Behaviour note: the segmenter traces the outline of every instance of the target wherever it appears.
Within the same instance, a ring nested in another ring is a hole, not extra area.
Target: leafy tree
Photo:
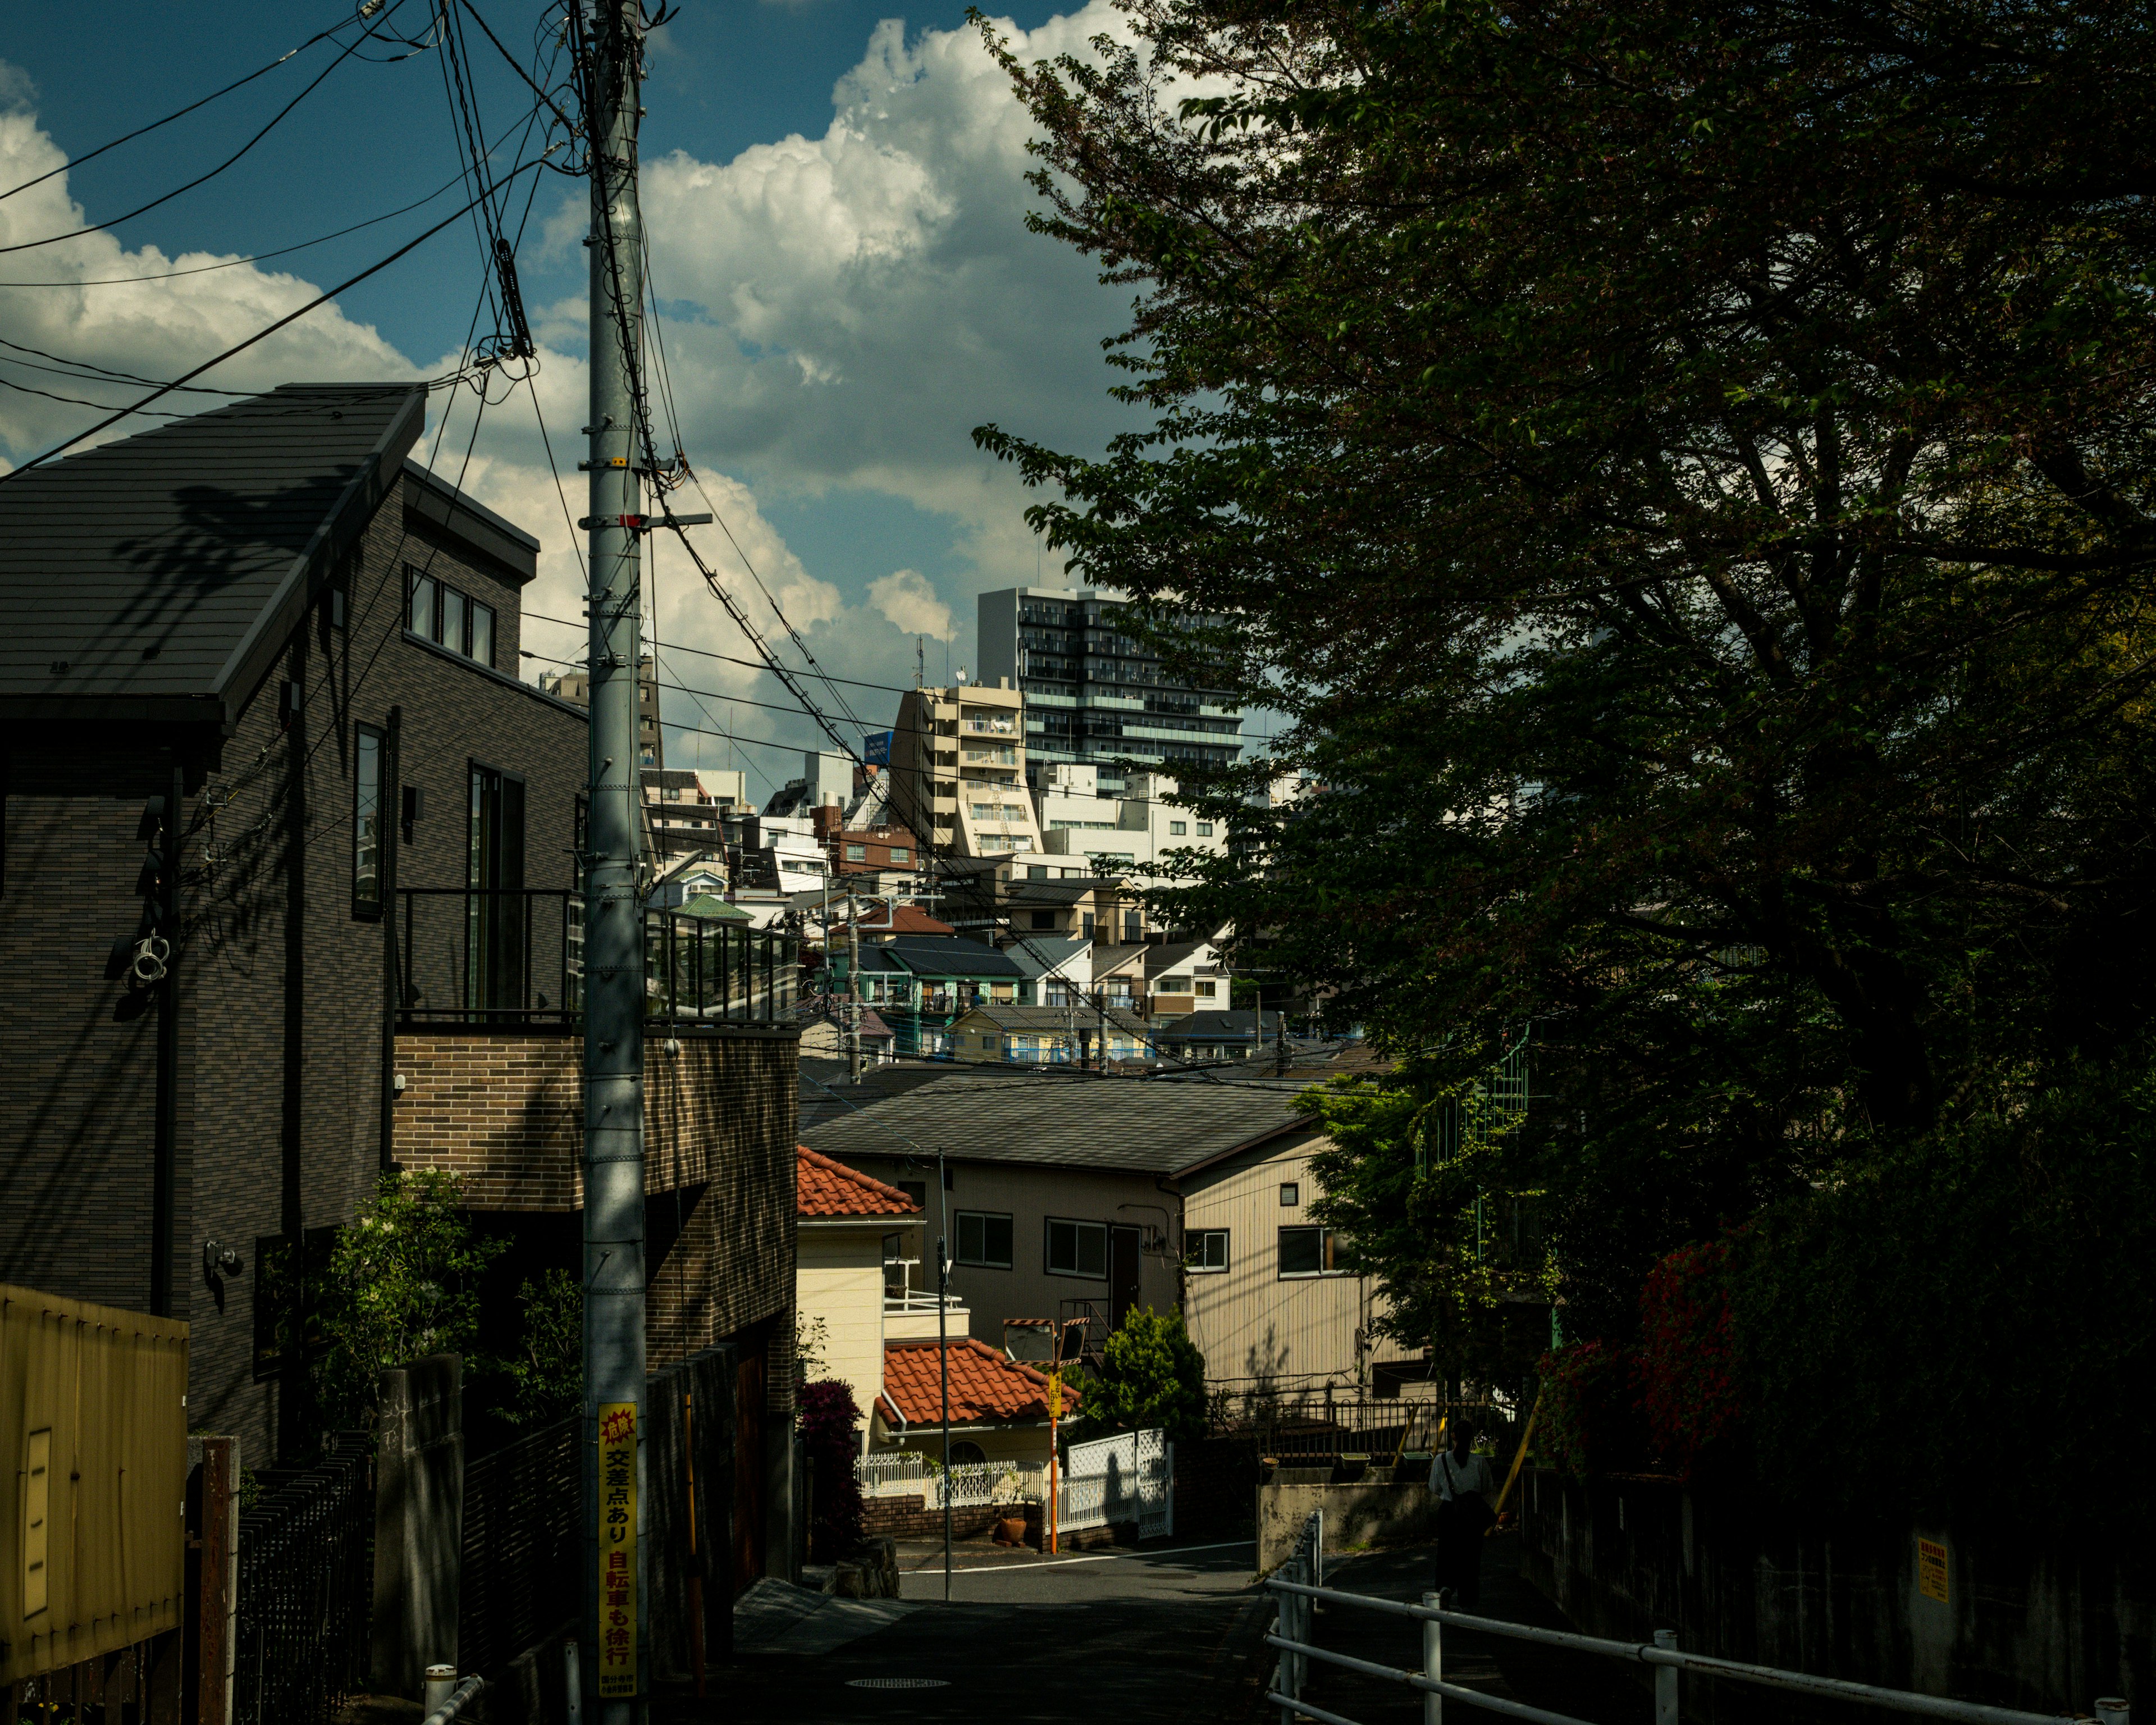
[[[1163,1430],[1170,1440],[1195,1436],[1204,1432],[1206,1417],[1204,1358],[1189,1338],[1179,1309],[1158,1313],[1150,1307],[1133,1307],[1105,1344],[1098,1377],[1086,1385],[1081,1406],[1084,1419],[1111,1430]]]
[[[2120,0],[1979,0],[1952,8],[1408,0],[1127,0],[1137,44],[1008,69],[1039,131],[1040,231],[1083,250],[1137,294],[1118,393],[1151,423],[1088,458],[989,425],[977,438],[1051,494],[1029,517],[1086,580],[1132,593],[1162,642],[1289,719],[1271,756],[1201,787],[1199,812],[1229,822],[1236,841],[1171,894],[1175,920],[1265,930],[1263,958],[1422,1060],[1397,1089],[1465,1084],[1502,1027],[1534,1024],[1537,1105],[1477,1190],[1533,1194],[1575,1335],[1636,1330],[1638,1287],[1658,1258],[2049,1073],[2132,1045],[2156,1006],[2149,689],[2150,570],[2156,563],[2156,211],[2147,201],[2156,13]],[[1406,1287],[1455,1238],[1460,1178],[1404,1163],[1383,1097],[1371,1101],[1369,1194],[1389,1180],[1422,1224],[1358,1238]],[[1306,788],[1284,806],[1248,798],[1284,772]]]
[[[583,1295],[578,1276],[559,1268],[547,1270],[537,1282],[527,1278],[521,1285],[518,1298],[524,1318],[518,1353],[501,1362],[509,1394],[496,1411],[511,1425],[542,1425],[560,1418],[582,1406]]]
[[[373,1202],[336,1236],[323,1291],[319,1349],[312,1365],[322,1414],[334,1425],[351,1426],[370,1423],[376,1410],[378,1373],[429,1353],[453,1353],[465,1355],[468,1375],[485,1366],[474,1357],[479,1325],[479,1281],[486,1266],[507,1249],[508,1241],[474,1237],[456,1178],[439,1169],[380,1175]]]

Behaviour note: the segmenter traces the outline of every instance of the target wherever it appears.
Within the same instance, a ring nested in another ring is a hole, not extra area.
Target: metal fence
[[[942,1510],[947,1500],[954,1510],[1044,1501],[1046,1472],[1042,1466],[1004,1461],[955,1464],[946,1474],[929,1459],[914,1451],[893,1455],[866,1456],[855,1460],[855,1476],[864,1498],[914,1498],[927,1510]]]
[[[1445,1630],[1450,1628],[1602,1656],[1650,1667],[1653,1674],[1656,1725],[1678,1725],[1684,1674],[1972,1725],[2066,1725],[2066,1718],[1682,1652],[1675,1630],[1657,1630],[1652,1643],[1620,1642],[1464,1614],[1446,1609],[1438,1594],[1424,1593],[1420,1605],[1325,1589],[1322,1581],[1322,1518],[1314,1513],[1306,1522],[1295,1553],[1265,1584],[1277,1600],[1278,1620],[1265,1640],[1281,1653],[1265,1699],[1279,1707],[1281,1725],[1305,1717],[1328,1725],[1356,1725],[1356,1722],[1305,1700],[1312,1661],[1421,1692],[1425,1725],[1441,1725],[1445,1701],[1541,1725],[1589,1725],[1588,1722],[1462,1686],[1445,1679]],[[1315,1644],[1317,1604],[1332,1611],[1353,1608],[1395,1615],[1420,1625],[1419,1668],[1398,1668],[1326,1650]],[[2126,1702],[2107,1697],[2092,1702],[2093,1712],[2102,1725],[2127,1725]]]
[[[1117,1435],[1070,1446],[1058,1480],[1057,1526],[1061,1532],[1118,1523],[1136,1523],[1142,1538],[1163,1536],[1173,1532],[1173,1447],[1159,1430]]]
[[[567,1026],[578,1022],[583,1008],[583,895],[563,889],[399,889],[398,892],[397,959],[399,1019],[407,1025]],[[791,1022],[799,993],[798,937],[669,911],[652,909],[645,913],[647,1013],[651,1019],[673,1024],[723,1022]]]
[[[1472,1424],[1484,1447],[1502,1456],[1510,1455],[1520,1436],[1521,1416],[1517,1407],[1486,1399],[1455,1401],[1314,1396],[1294,1404],[1274,1406],[1260,1425],[1260,1453],[1282,1467],[1366,1466],[1381,1468],[1426,1460],[1447,1442],[1450,1430],[1462,1420]]]
[[[462,1504],[462,1558],[459,1616],[459,1664],[465,1670],[498,1673],[513,1659],[578,1610],[580,1582],[578,1518],[582,1486],[577,1435],[579,1416],[572,1414],[466,1465]]]
[[[309,1467],[256,1470],[260,1494],[240,1517],[234,1712],[234,1725],[326,1725],[346,1698],[366,1690],[369,1663],[373,1512],[370,1440],[364,1433],[341,1433],[329,1440],[321,1462]]]

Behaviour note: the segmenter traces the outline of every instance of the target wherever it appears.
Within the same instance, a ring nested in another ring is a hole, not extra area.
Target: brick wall
[[[645,1173],[652,1248],[647,1305],[647,1355],[653,1369],[778,1317],[769,1337],[769,1405],[774,1414],[792,1412],[798,1044],[793,1030],[725,1025],[646,1043]],[[403,1168],[442,1168],[458,1173],[472,1209],[506,1215],[581,1209],[581,1039],[569,1033],[433,1029],[403,1033],[397,1038],[397,1063],[407,1085],[395,1107],[396,1158]]]

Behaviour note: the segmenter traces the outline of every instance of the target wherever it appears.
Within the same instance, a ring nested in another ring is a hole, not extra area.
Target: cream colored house
[[[846,1382],[864,1418],[860,1435],[865,1450],[869,1443],[875,1403],[882,1393],[885,1346],[890,1333],[916,1334],[921,1319],[907,1294],[909,1266],[917,1266],[933,1247],[924,1248],[921,1206],[905,1193],[801,1145],[798,1150],[797,1310],[804,1329],[822,1325],[825,1375]],[[962,1309],[946,1321],[963,1335],[967,1319]],[[929,1335],[934,1334],[932,1304],[927,1313]]]
[[[1312,1219],[1311,1206],[1320,1193],[1310,1158],[1326,1140],[1322,1130],[1300,1118],[1282,1131],[1188,1167],[1178,1173],[1184,1270],[1183,1312],[1193,1340],[1207,1361],[1209,1386],[1255,1399],[1321,1397],[1327,1388],[1417,1390],[1421,1359],[1411,1350],[1373,1335],[1379,1307],[1373,1278],[1342,1269],[1332,1233]]]

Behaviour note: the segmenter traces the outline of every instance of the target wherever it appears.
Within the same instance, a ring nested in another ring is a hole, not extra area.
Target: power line
[[[680,643],[654,640],[651,644],[673,651],[687,653],[767,673],[770,668],[764,661],[750,660],[699,649]],[[905,694],[913,691],[901,685],[886,685],[856,679],[833,678],[829,680],[885,692]],[[526,619],[538,620],[583,629],[587,624],[526,609],[521,614]]]
[[[341,17],[337,23],[316,33],[273,60],[226,85],[172,113],[114,139],[80,156],[72,157],[54,168],[0,193],[0,202],[90,162],[127,142],[151,132],[269,74],[310,47],[352,23],[351,17]]]
[[[169,202],[223,172],[246,155],[372,34],[378,26],[372,25],[228,157],[208,172],[122,215],[68,233],[0,247],[0,254],[12,254],[104,231]],[[384,24],[407,0],[393,0],[382,21]]]
[[[1,485],[44,464],[67,449],[147,407],[150,403],[257,343],[355,285],[380,272],[466,214],[469,205],[452,213],[383,259],[170,382],[26,462],[0,479]],[[535,162],[516,167],[499,185],[538,164]]]

